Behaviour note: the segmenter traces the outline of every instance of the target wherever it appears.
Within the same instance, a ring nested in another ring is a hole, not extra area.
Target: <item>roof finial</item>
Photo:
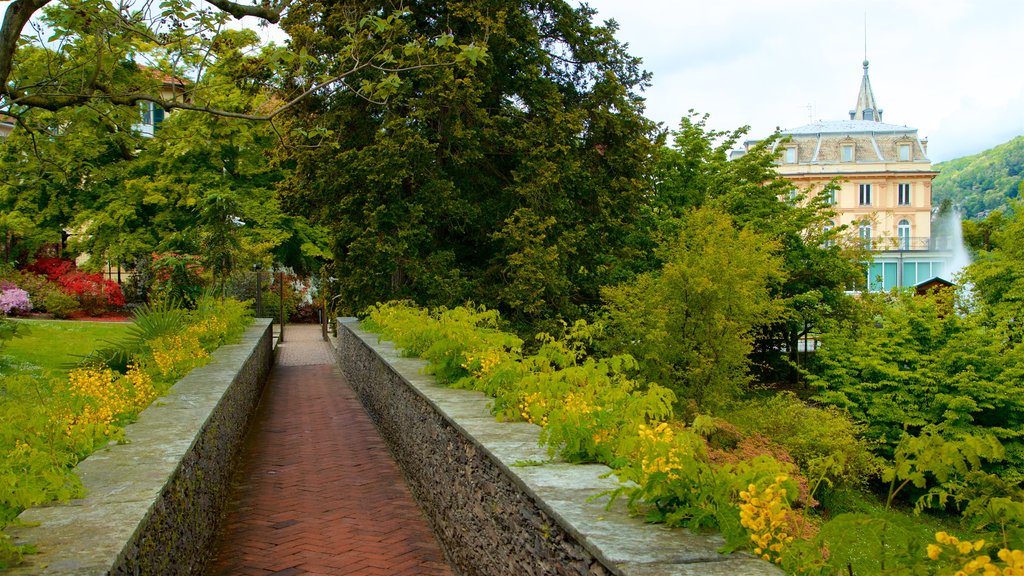
[[[850,120],[864,120],[868,121],[881,122],[882,116],[882,110],[879,109],[875,100],[869,79],[868,70],[869,63],[867,57],[867,15],[865,9],[864,20],[864,46],[863,77],[855,109],[850,111]]]

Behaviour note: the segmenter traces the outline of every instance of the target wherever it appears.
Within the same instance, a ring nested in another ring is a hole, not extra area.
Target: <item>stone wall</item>
[[[720,537],[650,525],[628,515],[621,500],[608,510],[605,498],[593,498],[618,486],[601,465],[572,465],[551,460],[537,442],[539,428],[529,423],[497,423],[487,408],[488,400],[480,393],[441,387],[422,372],[424,362],[403,357],[388,343],[378,343],[376,335],[363,332],[353,319],[339,319],[335,346],[343,370],[390,447],[453,566],[464,575],[622,575],[631,576],[779,574],[771,565],[745,554],[721,555],[717,551],[724,543]]]
[[[201,570],[230,487],[234,464],[273,362],[271,320],[257,319],[240,343],[219,347],[210,363],[192,371],[140,415],[138,421],[126,427],[127,442],[98,451],[80,463],[77,469],[87,492],[84,499],[26,510],[18,518],[23,524],[6,530],[16,544],[31,543],[40,553],[25,556],[26,563],[13,570],[10,574],[99,575],[104,574],[194,574]]]

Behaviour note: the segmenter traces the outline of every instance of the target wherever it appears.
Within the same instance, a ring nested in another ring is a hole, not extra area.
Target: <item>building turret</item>
[[[864,72],[855,110],[850,110],[850,120],[858,120],[882,122],[882,110],[878,108],[871,86],[868,72],[869,62],[865,59],[863,63]]]

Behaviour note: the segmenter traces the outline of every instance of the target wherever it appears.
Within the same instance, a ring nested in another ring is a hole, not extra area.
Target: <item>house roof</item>
[[[782,131],[782,135],[806,135],[829,134],[876,133],[916,133],[917,129],[912,127],[889,124],[875,121],[855,120],[823,120]]]

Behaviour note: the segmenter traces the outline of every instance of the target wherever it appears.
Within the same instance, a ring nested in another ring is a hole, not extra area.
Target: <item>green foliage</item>
[[[972,311],[983,325],[994,332],[993,338],[1006,338],[1009,350],[1020,354],[1019,347],[1024,341],[1024,325],[1020,322],[1024,309],[1024,219],[1019,214],[1023,211],[1017,210],[1007,218],[992,216],[997,222],[993,225],[989,239],[990,249],[981,251],[973,264],[968,267],[965,273],[966,280],[972,284],[971,300]]]
[[[843,229],[824,230],[836,213],[829,201],[829,188],[817,192],[799,191],[777,174],[775,145],[779,137],[772,136],[749,147],[745,155],[730,161],[728,154],[746,134],[746,127],[728,132],[707,128],[708,117],[691,111],[672,134],[672,147],[658,150],[654,172],[653,228],[670,243],[685,226],[682,220],[687,211],[700,207],[711,207],[731,215],[737,228],[747,229],[772,242],[781,261],[780,278],[768,284],[769,292],[781,312],[771,322],[759,326],[754,334],[754,358],[764,381],[794,380],[797,374],[790,366],[795,363],[799,339],[821,328],[827,321],[843,319],[850,313],[851,299],[843,292],[861,274],[859,264],[867,255],[834,241]]]
[[[642,115],[640,92],[649,78],[614,38],[614,27],[594,24],[592,8],[559,1],[538,4],[513,0],[488,0],[480,2],[410,4],[401,37],[414,41],[450,33],[460,40],[487,46],[487,57],[473,66],[428,66],[403,73],[383,106],[350,91],[300,109],[305,131],[311,122],[331,134],[295,138],[286,160],[297,167],[284,192],[289,209],[307,214],[329,229],[343,314],[357,312],[378,301],[408,298],[425,305],[452,307],[469,299],[499,310],[508,321],[525,332],[556,331],[560,321],[582,317],[597,305],[599,287],[625,278],[646,260],[647,174],[657,127]],[[349,65],[335,45],[352,24],[342,10],[328,19],[310,18],[309,7],[293,9],[283,27],[293,35],[292,49],[310,54],[304,73],[328,76]],[[378,82],[382,75],[366,70],[355,76]],[[387,15],[386,3],[370,3]]]
[[[864,426],[856,423],[846,414],[832,406],[821,407],[809,405],[791,393],[780,393],[776,395],[739,402],[722,412],[722,417],[739,428],[745,434],[762,434],[786,449],[793,458],[795,463],[815,481],[822,481],[838,489],[863,487],[880,473],[879,463],[862,436]]]
[[[151,301],[171,308],[179,306],[192,306],[203,292],[204,287],[203,270],[198,256],[187,254],[166,253],[162,254],[154,254],[152,265],[154,280],[150,293]]]
[[[498,314],[481,308],[460,308],[431,312],[407,303],[390,303],[371,307],[364,327],[394,341],[405,353],[429,359],[428,371],[435,373],[440,381],[487,392],[496,398],[491,408],[500,418],[525,420],[541,426],[540,441],[551,453],[571,462],[603,462],[614,468],[623,485],[612,493],[613,498],[625,495],[634,511],[650,520],[680,526],[721,529],[731,550],[745,545],[751,540],[740,522],[738,493],[752,484],[767,485],[793,467],[764,455],[730,464],[712,466],[707,457],[704,438],[694,429],[671,422],[673,393],[655,384],[642,385],[630,376],[638,367],[631,356],[594,357],[588,354],[601,328],[581,321],[566,327],[560,337],[538,334],[539,346],[535,354],[523,355],[519,339],[497,330]],[[793,495],[800,492],[794,481],[783,480]]]
[[[938,203],[948,200],[964,210],[965,216],[974,219],[994,210],[1006,212],[1013,201],[1021,196],[1021,187],[1024,183],[1024,135],[1008,142],[974,155],[936,164],[933,168],[940,172],[933,182],[933,202]]]
[[[906,435],[896,447],[891,464],[883,470],[882,479],[888,482],[890,487],[886,503],[887,508],[891,506],[897,494],[910,484],[921,490],[928,488],[927,493],[914,504],[917,511],[930,507],[942,509],[952,500],[959,500],[958,485],[971,472],[980,471],[983,460],[998,461],[1004,457],[1003,447],[994,437],[986,436],[962,435],[954,440],[947,439],[939,426],[927,426],[916,436]]]
[[[627,353],[641,360],[643,377],[671,388],[681,402],[693,402],[702,407],[710,407],[735,397],[744,389],[750,378],[748,355],[752,352],[756,329],[777,321],[782,313],[779,304],[772,296],[772,287],[782,281],[782,261],[774,254],[777,247],[771,240],[748,229],[736,230],[730,217],[717,210],[702,207],[680,218],[683,231],[662,246],[657,254],[665,264],[660,271],[639,275],[635,281],[603,290],[602,295],[607,303],[609,330],[603,345],[615,353]]]
[[[1004,331],[988,326],[978,314],[956,315],[948,294],[921,298],[899,293],[890,295],[864,295],[861,301],[869,313],[867,322],[834,329],[823,335],[811,379],[818,389],[818,399],[848,411],[857,420],[864,423],[867,438],[879,442],[878,454],[891,458],[906,429],[913,435],[930,425],[941,425],[952,439],[964,435],[995,436],[1007,447],[1007,472],[1019,476],[1020,462],[1016,447],[1024,421],[1024,390],[1018,376],[1024,360],[1024,349],[1007,341]]]
[[[90,366],[70,371],[4,375],[0,380],[0,529],[12,521],[23,508],[82,496],[82,485],[72,469],[80,460],[113,440],[123,440],[124,425],[134,420],[156,394],[182,375],[178,368],[204,363],[208,351],[238,338],[252,317],[246,302],[201,298],[194,310],[188,311],[161,306],[141,309],[122,344],[90,355],[115,365],[133,365],[124,374]],[[90,325],[125,331],[125,327],[109,324],[44,321],[23,321],[33,325],[33,335],[48,339],[48,346],[34,346],[62,350],[64,361],[83,343],[70,337]],[[17,554],[6,540],[0,540],[0,562],[17,562]],[[98,335],[90,332],[85,345],[95,346]]]
[[[843,570],[850,570],[855,574],[914,574],[919,572],[926,557],[925,550],[927,543],[933,540],[934,531],[905,515],[882,511],[869,513],[850,513],[839,515],[824,525],[818,535],[807,547],[806,556],[812,556],[816,552],[820,559],[822,549],[828,550],[828,561],[821,574],[833,574]]]
[[[128,329],[126,337],[108,346],[95,350],[83,359],[82,364],[99,363],[124,373],[133,361],[146,350],[148,342],[158,338],[179,333],[186,327],[188,312],[169,301],[158,302],[151,305],[143,305],[135,309],[133,322]]]

